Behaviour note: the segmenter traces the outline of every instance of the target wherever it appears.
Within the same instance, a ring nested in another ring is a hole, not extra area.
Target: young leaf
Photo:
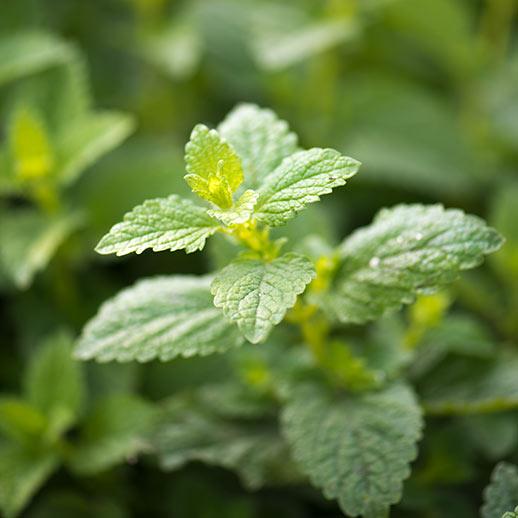
[[[79,440],[69,460],[70,466],[77,472],[83,475],[93,474],[107,469],[116,464],[134,456],[145,448],[144,436],[152,424],[156,415],[154,407],[145,401],[135,396],[122,394],[113,395],[99,401],[85,421],[80,433]]]
[[[102,306],[98,313],[86,326],[76,348],[76,357],[85,360],[94,358],[99,361],[149,361],[155,358],[166,361],[179,356],[188,357],[195,355],[205,355],[224,351],[241,345],[242,341],[237,329],[223,317],[221,311],[214,307],[209,289],[211,279],[207,277],[172,276],[170,277],[158,277],[142,281],[120,293]]]
[[[16,177],[20,180],[36,180],[48,176],[51,172],[55,164],[55,160],[54,151],[49,140],[49,135],[44,123],[39,114],[28,106],[21,105],[14,111],[9,129],[9,136],[12,158]]]
[[[65,63],[73,57],[73,50],[69,45],[50,34],[33,31],[18,31],[16,34],[7,36],[0,39],[0,85],[57,64]]]
[[[211,287],[216,307],[222,308],[226,316],[236,322],[244,336],[252,343],[257,343],[265,339],[273,327],[281,322],[287,310],[295,304],[297,296],[303,292],[306,286],[316,275],[311,261],[302,255],[292,253],[288,253],[269,262],[261,260],[244,257],[239,258],[227,266],[216,275]]]
[[[167,250],[173,251],[183,249],[188,253],[200,250],[204,247],[206,239],[218,229],[218,223],[210,217],[205,209],[196,205],[187,199],[183,199],[176,195],[172,195],[166,198],[158,198],[146,201],[125,215],[123,222],[114,225],[109,233],[103,237],[97,246],[96,251],[101,254],[115,253],[118,257],[135,251],[138,255],[150,247],[155,252]]]
[[[40,348],[30,362],[25,377],[25,391],[28,402],[49,418],[52,431],[58,435],[72,424],[80,413],[84,397],[84,381],[82,376],[81,367],[72,357],[72,340],[67,334],[57,334],[49,338]]]
[[[236,471],[246,486],[251,489],[257,489],[270,483],[291,481],[299,478],[298,471],[289,457],[286,443],[280,436],[275,422],[267,421],[258,426],[256,421],[245,416],[234,415],[230,418],[220,414],[218,405],[205,405],[193,398],[181,395],[173,398],[167,403],[162,420],[157,427],[150,440],[159,458],[162,469],[169,470],[177,469],[191,461],[200,461],[211,465],[215,465]]]
[[[20,288],[27,288],[31,283],[36,273],[45,267],[61,244],[77,227],[81,220],[77,214],[67,214],[52,217],[46,216],[33,209],[18,209],[0,213],[0,266],[15,285]]]
[[[245,185],[254,189],[258,187],[263,179],[279,165],[283,159],[291,155],[297,151],[297,136],[289,130],[288,124],[284,121],[279,119],[275,113],[268,109],[262,109],[252,104],[241,104],[231,111],[218,127],[218,131],[234,148],[241,158],[245,177]]]
[[[211,130],[200,123],[193,129],[190,139],[185,148],[185,157],[187,174],[185,179],[193,191],[201,197],[215,204],[224,209],[231,207],[232,203],[232,195],[243,182],[243,172],[240,159],[232,147],[220,136],[216,130]]]
[[[226,210],[216,209],[210,209],[206,211],[210,216],[219,220],[227,226],[244,223],[250,219],[253,213],[253,210],[258,198],[258,193],[252,190],[246,190],[231,208]]]
[[[42,453],[24,449],[17,445],[2,445],[0,447],[0,509],[7,518],[15,518],[27,504],[39,488],[56,468],[58,463],[57,457],[51,453]]]
[[[280,165],[266,177],[259,190],[259,197],[255,210],[255,217],[260,221],[271,226],[282,225],[308,204],[319,201],[320,196],[332,192],[333,188],[344,185],[347,179],[354,175],[358,170],[360,163],[351,158],[342,156],[337,150],[314,148],[306,151],[300,151],[284,159]]]
[[[416,443],[420,436],[422,425],[421,412],[412,391],[406,386],[396,385],[379,392],[369,393],[364,395],[336,397],[322,387],[308,385],[299,389],[285,408],[282,415],[283,431],[301,468],[316,486],[322,488],[326,497],[337,499],[342,510],[349,516],[385,516],[390,505],[400,501],[402,490],[402,482],[410,473],[409,464],[417,455]]]
[[[428,206],[418,205],[402,205],[381,211],[370,226],[358,230],[345,240],[338,250],[342,265],[335,279],[333,291],[325,298],[324,305],[328,311],[342,322],[361,323],[380,317],[386,310],[399,308],[403,304],[410,304],[418,293],[436,289],[454,280],[462,270],[473,268],[482,262],[484,256],[498,249],[502,243],[500,235],[476,216],[465,215],[461,210],[445,209],[439,205]]]
[[[492,474],[490,483],[484,491],[484,504],[481,509],[481,514],[482,518],[502,518],[505,513],[514,509],[518,504],[518,468],[514,465],[503,462],[500,462],[495,468]]]

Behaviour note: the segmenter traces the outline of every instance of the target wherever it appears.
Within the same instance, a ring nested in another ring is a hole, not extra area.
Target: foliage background
[[[273,108],[300,136],[303,147],[329,146],[360,160],[364,166],[345,191],[334,194],[292,231],[295,237],[313,231],[336,241],[358,226],[368,223],[380,208],[400,202],[439,202],[485,217],[508,239],[505,247],[482,269],[463,277],[448,294],[452,310],[475,319],[485,341],[515,347],[518,335],[518,55],[516,51],[516,2],[509,0],[342,0],[281,2],[254,0],[4,0],[0,7],[0,56],[18,59],[8,38],[43,32],[65,45],[85,71],[77,91],[90,91],[92,110],[109,110],[121,125],[118,135],[77,169],[72,180],[51,182],[68,214],[78,214],[78,222],[68,222],[48,253],[37,251],[38,233],[31,244],[18,243],[31,232],[11,222],[20,220],[18,210],[37,206],[37,220],[46,228],[45,204],[30,185],[17,190],[9,187],[11,167],[5,157],[12,138],[13,105],[31,94],[25,84],[61,66],[66,57],[38,65],[41,43],[22,49],[22,55],[35,55],[36,66],[15,77],[0,63],[0,219],[0,393],[20,395],[31,378],[28,367],[41,352],[43,339],[70,341],[105,299],[142,277],[170,273],[205,273],[218,259],[217,250],[191,255],[162,253],[114,259],[94,255],[94,244],[126,211],[147,198],[188,192],[183,180],[183,146],[197,121],[215,125],[237,102],[249,101]],[[193,464],[175,473],[163,473],[147,458],[135,465],[128,448],[104,469],[56,469],[24,512],[24,516],[176,516],[180,517],[341,516],[336,506],[305,487],[273,487],[250,493],[230,471]],[[393,516],[476,516],[494,464],[500,459],[517,460],[518,420],[511,397],[504,412],[478,417],[443,417],[430,419],[414,476]],[[89,410],[109,395],[146,406],[176,391],[221,375],[225,367],[221,358],[146,365],[80,365],[87,392],[63,430],[74,440]],[[58,94],[43,101],[43,106],[62,111],[65,135],[81,101]],[[0,487],[15,479],[11,466],[0,468]],[[43,388],[66,378],[63,369],[41,381]],[[24,264],[31,245],[39,267]],[[481,342],[480,334],[466,340]]]

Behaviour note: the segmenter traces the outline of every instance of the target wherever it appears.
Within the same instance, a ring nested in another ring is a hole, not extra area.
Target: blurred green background
[[[516,343],[518,336],[518,101],[517,0],[184,0],[2,0],[0,4],[0,393],[31,396],[31,368],[47,340],[70,342],[105,299],[142,277],[168,273],[203,273],[219,262],[215,245],[202,254],[147,254],[118,259],[97,256],[92,250],[100,237],[132,207],[146,199],[176,192],[189,195],[184,179],[183,146],[196,122],[215,125],[239,102],[251,102],[274,109],[298,133],[303,147],[333,147],[363,163],[360,173],[342,190],[329,197],[289,231],[295,238],[313,231],[336,241],[358,226],[369,222],[379,208],[401,202],[441,203],[483,216],[507,238],[506,246],[481,270],[463,277],[451,296],[482,323],[498,342]],[[101,467],[76,472],[47,463],[10,461],[8,448],[0,449],[0,501],[17,493],[12,509],[24,508],[23,517],[80,517],[158,516],[218,518],[341,516],[335,505],[306,488],[273,488],[249,493],[230,472],[194,464],[178,472],[165,474],[146,461],[135,465],[127,447]],[[479,442],[491,451],[481,458],[469,443],[463,448],[463,422],[444,419],[431,424],[430,440],[424,444],[421,471],[395,516],[475,516],[494,459],[516,455],[518,417],[479,425]],[[55,380],[78,368],[86,382],[82,397],[88,409],[107,397],[127,398],[126,403],[147,405],[181,388],[205,381],[225,367],[220,358],[161,365],[67,365],[54,369]],[[0,432],[13,436],[8,419],[29,412],[4,397],[0,402]],[[55,440],[65,429],[73,442],[76,430],[64,417],[52,436]],[[28,507],[23,507],[44,481]]]

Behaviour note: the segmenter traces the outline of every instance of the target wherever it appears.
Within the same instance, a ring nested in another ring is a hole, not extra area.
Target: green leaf
[[[268,109],[262,109],[252,104],[241,104],[229,113],[225,119],[218,127],[218,131],[234,148],[241,158],[245,177],[245,185],[254,189],[258,187],[263,179],[279,165],[283,159],[298,151],[297,136],[289,130],[288,123],[278,118],[274,112]]]
[[[211,465],[215,465],[236,471],[243,482],[249,489],[257,489],[262,486],[277,482],[287,482],[300,477],[289,456],[286,443],[279,434],[277,424],[271,420],[259,423],[245,416],[233,415],[229,418],[221,414],[219,405],[203,404],[194,397],[179,395],[168,401],[163,417],[151,438],[151,443],[159,458],[162,469],[175,470],[192,461],[200,461]]]
[[[206,211],[210,216],[216,218],[226,225],[232,225],[245,223],[250,219],[253,213],[253,210],[258,198],[258,193],[252,190],[246,190],[231,208],[225,210],[217,209],[210,209]]]
[[[144,436],[150,428],[156,416],[155,408],[149,403],[135,396],[121,394],[110,396],[99,401],[85,420],[80,433],[78,441],[69,460],[70,467],[82,475],[89,475],[103,471],[127,459],[132,459],[145,448]]]
[[[387,2],[385,16],[387,25],[386,29],[399,35],[402,44],[413,49],[424,51],[424,57],[444,68],[455,77],[464,77],[471,72],[481,58],[481,54],[475,42],[476,35],[472,29],[470,23],[472,13],[465,4],[450,0],[422,0],[419,4],[411,0],[401,0],[397,2]],[[442,27],[440,37],[436,31],[439,23]]]
[[[58,436],[76,420],[82,408],[85,388],[80,364],[75,361],[72,356],[72,338],[65,333],[59,333],[48,338],[40,347],[32,358],[25,375],[25,391],[28,402],[49,418],[52,433]]]
[[[358,230],[345,240],[337,251],[342,264],[335,279],[331,293],[324,297],[324,305],[328,311],[342,322],[360,323],[380,317],[387,310],[392,310],[413,302],[417,294],[434,290],[454,280],[462,270],[473,268],[481,263],[485,254],[492,253],[502,245],[502,239],[498,233],[489,227],[478,217],[466,215],[461,210],[445,209],[439,205],[426,206],[420,205],[400,205],[390,209],[383,209],[370,226]]]
[[[347,179],[356,174],[360,165],[356,160],[341,155],[337,150],[314,148],[306,151],[300,151],[284,159],[280,165],[266,177],[259,190],[259,199],[255,208],[255,216],[261,222],[271,226],[282,225],[308,204],[319,201],[320,196],[332,192],[333,188],[344,185]]]
[[[242,341],[236,327],[230,324],[223,316],[220,310],[214,307],[209,289],[211,277],[170,276],[144,280],[123,291],[102,306],[98,313],[86,326],[76,348],[75,356],[83,360],[95,358],[99,361],[149,361],[155,358],[165,361],[181,356],[206,355],[227,350],[240,345]]]
[[[0,507],[6,518],[12,518],[18,515],[57,466],[58,461],[54,454],[33,452],[14,445],[1,445],[0,450]]]
[[[228,318],[236,322],[244,336],[252,343],[257,343],[265,339],[273,327],[281,322],[285,315],[287,310],[295,304],[297,296],[303,292],[306,286],[316,275],[311,261],[302,255],[292,253],[288,253],[269,262],[261,260],[244,257],[239,258],[221,270],[215,277],[211,287],[216,307],[222,308]]]
[[[495,343],[489,329],[484,326],[483,322],[466,315],[457,315],[453,314],[447,316],[439,325],[430,328],[421,339],[409,369],[409,373],[413,379],[420,378],[426,374],[449,354],[461,355],[470,357],[489,358],[495,354]]]
[[[87,167],[91,165],[101,157],[116,147],[132,133],[135,124],[132,118],[126,114],[115,112],[93,112],[69,123],[56,137],[60,154],[60,163],[57,175],[59,182],[66,185],[72,183]]]
[[[167,250],[173,251],[184,249],[189,253],[203,249],[206,239],[218,229],[218,223],[210,217],[205,209],[196,205],[189,200],[183,199],[176,195],[172,195],[166,198],[158,198],[146,201],[125,215],[123,222],[119,223],[112,227],[109,233],[103,237],[97,246],[96,251],[101,254],[107,254],[114,253],[119,256],[135,252],[139,254],[150,247],[155,252]]]
[[[313,484],[322,489],[326,498],[336,498],[345,514],[352,516],[385,516],[390,505],[398,502],[401,497],[403,480],[410,474],[409,464],[417,455],[416,443],[420,437],[422,425],[421,413],[413,393],[407,386],[395,385],[384,390],[359,396],[335,395],[316,385],[307,385],[299,388],[285,408],[282,415],[283,431],[292,448],[294,456]]]
[[[188,16],[176,15],[172,23],[168,23],[162,28],[155,29],[152,33],[143,36],[140,51],[144,58],[153,64],[161,71],[174,80],[187,80],[195,73],[199,66],[203,53],[203,42],[198,29]]]
[[[464,434],[471,444],[473,444],[477,451],[482,452],[487,460],[495,461],[504,458],[511,454],[516,448],[518,441],[518,425],[515,412],[498,412],[489,414],[477,414],[466,416],[462,419]]]
[[[307,60],[314,56],[333,48],[347,41],[355,40],[360,33],[358,25],[350,19],[333,19],[327,20],[323,19],[300,26],[282,30],[285,24],[279,25],[278,30],[263,30],[258,33],[253,44],[255,58],[261,68],[267,71],[278,71]]]
[[[400,74],[388,74],[370,70],[348,76],[349,94],[343,97],[343,109],[350,113],[350,123],[342,122],[343,132],[339,137],[339,150],[344,149],[352,156],[361,157],[364,165],[358,182],[368,188],[373,188],[382,196],[384,186],[419,193],[429,198],[465,199],[472,198],[481,188],[491,167],[484,152],[469,140],[456,111],[452,110],[448,100],[420,84],[407,80]],[[424,119],[427,123],[421,124]]]
[[[464,414],[494,412],[518,407],[518,378],[516,374],[518,367],[518,355],[513,351],[504,351],[489,360],[474,360],[470,361],[466,358],[450,358],[434,371],[426,376],[421,387],[422,402],[427,412],[433,414]]]
[[[518,504],[518,467],[509,463],[501,462],[495,468],[492,474],[490,483],[484,491],[484,504],[481,509],[481,514],[482,518],[502,518],[505,513],[514,509]]]
[[[0,266],[7,276],[18,287],[24,289],[30,285],[36,273],[44,268],[55,253],[58,248],[77,227],[80,222],[80,217],[76,214],[66,214],[58,216],[47,216],[33,209],[13,209],[8,212],[4,210],[0,215]]]
[[[65,63],[73,57],[73,49],[69,45],[52,35],[41,32],[31,31],[18,31],[17,34],[6,36],[0,39],[0,85],[17,79],[29,74],[34,73],[54,65]]]
[[[502,518],[518,518],[518,505],[514,510],[514,511],[505,512],[502,516]]]
[[[39,438],[43,433],[47,425],[47,420],[41,412],[25,401],[16,397],[7,397],[5,396],[0,398],[0,433],[14,440],[24,444],[30,444],[35,438]]]
[[[240,158],[227,141],[222,138],[216,130],[211,130],[200,123],[193,129],[190,139],[185,148],[185,157],[187,174],[185,179],[193,191],[201,197],[215,204],[224,209],[231,207],[232,203],[232,195],[243,182],[243,172]]]

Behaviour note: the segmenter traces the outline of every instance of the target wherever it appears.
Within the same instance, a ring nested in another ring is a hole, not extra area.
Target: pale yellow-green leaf
[[[252,190],[246,190],[232,207],[226,210],[218,209],[210,209],[206,212],[211,216],[219,220],[226,225],[232,225],[244,223],[250,219],[253,213],[253,210],[258,198],[258,193]]]
[[[20,105],[14,111],[9,129],[9,137],[12,161],[14,166],[16,176],[22,181],[36,180],[47,176],[51,173],[55,163],[55,157],[47,129],[43,120],[33,108],[27,105]]]
[[[230,208],[232,204],[232,196],[243,181],[243,172],[240,158],[227,141],[222,138],[216,130],[211,130],[200,123],[193,129],[190,139],[185,148],[185,157],[187,174],[185,179],[193,191],[201,197],[215,204],[224,209]]]

